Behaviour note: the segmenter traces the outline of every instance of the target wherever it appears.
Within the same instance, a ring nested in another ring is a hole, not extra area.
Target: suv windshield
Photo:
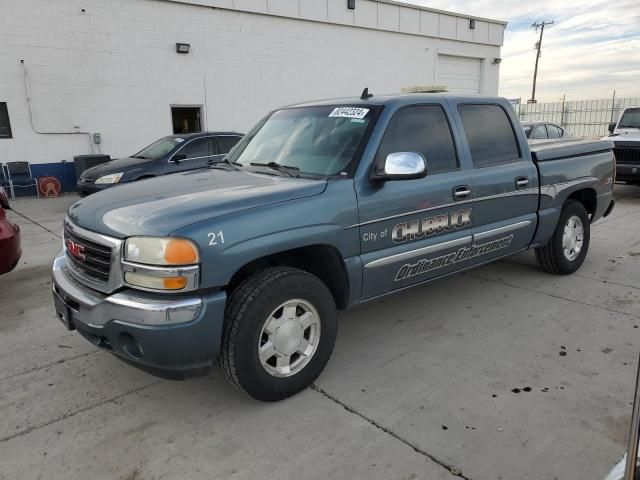
[[[251,163],[274,167],[273,163],[286,167],[291,167],[300,173],[324,176],[343,175],[348,174],[351,165],[372,124],[379,107],[373,106],[348,106],[342,105],[293,108],[277,111],[270,116],[243,140],[229,156],[229,160],[250,168]]]
[[[620,120],[619,124],[617,128],[640,128],[640,108],[632,108],[626,110]]]
[[[184,138],[170,136],[169,137],[165,137],[153,143],[134,155],[133,158],[154,159],[160,159],[170,152],[178,145],[184,141]]]

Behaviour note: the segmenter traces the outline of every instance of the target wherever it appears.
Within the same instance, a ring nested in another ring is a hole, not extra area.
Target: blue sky
[[[542,55],[540,60],[536,98],[540,101],[556,101],[565,93],[568,100],[581,99],[610,98],[615,88],[617,97],[640,96],[640,0],[539,0],[531,1],[503,0],[476,0],[472,2],[460,0],[412,0],[408,2],[434,8],[508,21],[504,44],[501,55],[500,94],[512,98],[530,98],[535,56],[534,46],[538,37],[531,25],[534,21],[555,20],[556,24],[545,28]]]

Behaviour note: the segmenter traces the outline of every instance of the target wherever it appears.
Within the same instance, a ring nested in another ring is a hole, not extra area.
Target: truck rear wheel
[[[552,237],[546,246],[535,249],[536,258],[541,268],[546,272],[563,275],[574,273],[581,267],[586,257],[590,241],[590,219],[584,206],[579,202],[571,200],[564,205],[556,228]]]
[[[237,287],[231,295],[226,308],[224,333],[219,362],[227,377],[233,384],[254,398],[264,401],[277,401],[295,394],[307,387],[319,376],[330,358],[335,342],[337,330],[335,302],[327,286],[316,277],[304,271],[288,267],[275,267],[260,272],[247,279]]]

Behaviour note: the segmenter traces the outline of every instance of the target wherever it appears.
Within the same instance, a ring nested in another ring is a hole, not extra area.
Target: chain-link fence
[[[628,98],[617,98],[594,100],[569,101],[529,104],[515,104],[514,107],[521,121],[547,121],[561,126],[576,136],[603,136],[608,134],[608,124],[617,120],[622,109],[629,106],[640,106],[640,97],[630,97]]]

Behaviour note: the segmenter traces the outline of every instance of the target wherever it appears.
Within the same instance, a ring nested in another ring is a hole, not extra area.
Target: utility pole
[[[544,21],[542,22],[534,22],[531,26],[536,29],[536,33],[540,27],[540,35],[539,40],[536,45],[537,50],[536,57],[534,73],[532,94],[531,98],[527,103],[536,103],[535,97],[536,85],[537,74],[538,68],[538,64],[541,53],[541,49],[544,30],[546,25],[553,25],[554,21],[548,22]]]

